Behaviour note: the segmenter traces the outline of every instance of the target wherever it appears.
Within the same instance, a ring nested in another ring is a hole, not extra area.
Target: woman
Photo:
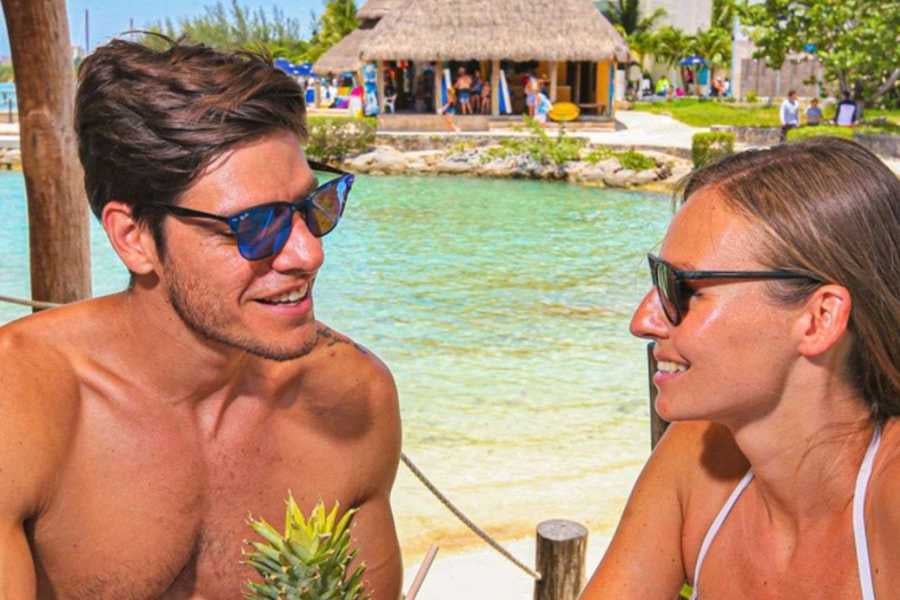
[[[655,287],[644,296],[631,321],[632,334],[655,341],[657,412],[672,423],[640,475],[615,535],[582,598],[673,599],[686,580],[701,598],[896,598],[900,582],[900,428],[896,417],[900,412],[900,181],[878,158],[854,142],[821,138],[732,156],[691,175],[684,189],[685,202],[670,226],[658,256],[650,259]]]

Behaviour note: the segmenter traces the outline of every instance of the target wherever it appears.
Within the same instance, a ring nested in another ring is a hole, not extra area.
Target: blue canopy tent
[[[696,73],[694,81],[698,86],[707,86],[709,83],[709,70],[706,62],[704,58],[698,55],[689,55],[680,61],[680,66],[688,68]],[[697,95],[702,94],[702,87],[697,87]]]
[[[275,58],[273,63],[275,67],[296,78],[302,78],[305,83],[306,78],[312,75],[312,63],[305,63],[295,64],[285,58]],[[305,93],[305,99],[308,104],[315,103],[315,91],[311,86],[306,88]]]

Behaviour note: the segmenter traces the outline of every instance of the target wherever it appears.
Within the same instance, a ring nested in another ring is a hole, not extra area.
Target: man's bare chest
[[[356,500],[352,482],[340,472],[340,449],[293,425],[275,419],[264,424],[246,422],[246,430],[206,440],[189,431],[171,431],[172,423],[121,424],[118,429],[88,429],[74,442],[70,461],[60,475],[58,486],[45,512],[33,520],[30,532],[42,597],[103,599],[108,598],[239,598],[252,571],[241,562],[244,541],[255,536],[247,525],[247,516],[262,517],[279,527],[283,520],[284,502],[289,490],[307,511],[319,498],[349,506]]]

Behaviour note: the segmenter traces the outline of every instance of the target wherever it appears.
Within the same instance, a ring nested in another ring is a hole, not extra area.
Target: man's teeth
[[[308,284],[302,287],[277,297],[266,300],[271,303],[292,303],[298,301],[306,296],[308,289]]]
[[[683,372],[687,370],[687,366],[682,364],[677,363],[668,361],[659,361],[657,364],[657,370],[661,372],[672,373]]]

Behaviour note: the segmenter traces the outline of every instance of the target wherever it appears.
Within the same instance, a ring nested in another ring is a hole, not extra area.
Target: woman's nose
[[[644,296],[632,316],[629,329],[631,334],[637,337],[649,339],[659,339],[667,336],[669,325],[662,308],[657,290],[652,287]]]

